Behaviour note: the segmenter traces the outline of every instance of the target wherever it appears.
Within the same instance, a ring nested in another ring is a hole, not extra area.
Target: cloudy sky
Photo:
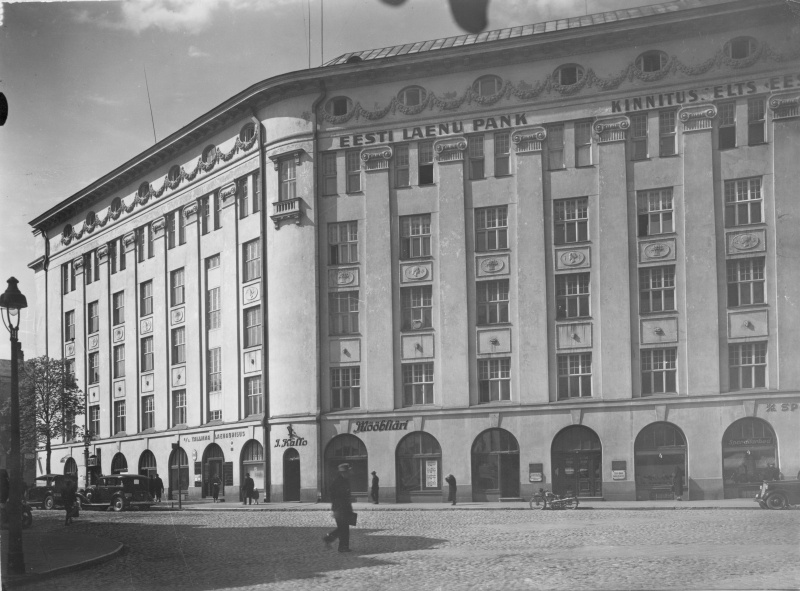
[[[9,102],[9,118],[0,131],[0,292],[9,276],[17,277],[30,309],[23,314],[20,337],[29,357],[33,355],[33,312],[36,302],[33,274],[26,266],[35,257],[29,221],[155,143],[144,76],[146,71],[156,136],[159,140],[258,81],[290,71],[312,67],[347,52],[463,34],[450,15],[447,0],[407,0],[398,8],[379,0],[132,0],[125,2],[15,2],[0,4],[0,89]],[[489,0],[489,30],[635,6],[653,3],[657,0]],[[0,358],[9,359],[8,339],[0,332]],[[320,43],[321,7],[324,15],[324,48]]]

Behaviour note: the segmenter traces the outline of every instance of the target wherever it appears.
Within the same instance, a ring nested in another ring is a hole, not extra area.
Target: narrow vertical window
[[[258,174],[254,174],[251,178],[252,178],[253,195],[252,204],[252,213],[258,213],[261,209],[261,183],[260,178]]]
[[[223,200],[221,196],[217,190],[213,195],[214,205],[214,230],[219,230],[222,226],[222,212]]]
[[[759,223],[763,222],[762,210],[763,206],[762,195],[762,181],[761,176],[747,179],[727,180],[724,183],[725,211],[725,221],[726,227],[733,227]]]
[[[88,304],[87,309],[87,333],[91,334],[95,333],[99,331],[99,303],[96,301]]]
[[[84,281],[85,285],[91,284],[94,280],[93,275],[94,267],[92,263],[92,253],[87,253],[83,255]]]
[[[147,337],[141,339],[140,347],[141,357],[141,371],[143,372],[152,371],[154,367],[154,361],[153,336]]]
[[[173,426],[176,426],[186,424],[187,420],[187,413],[186,390],[177,390],[172,393],[173,403],[172,413],[173,419]]]
[[[126,253],[125,248],[124,237],[121,237],[119,240],[117,249],[116,250],[119,256],[119,270],[122,271],[126,269]]]
[[[98,438],[100,435],[100,409],[99,405],[93,405],[89,407],[89,420],[90,432],[94,437]]]
[[[554,241],[556,245],[579,242],[588,240],[588,198],[582,197],[583,198],[555,200],[554,205]]]
[[[279,180],[280,184],[279,191],[279,200],[284,201],[296,198],[296,161],[292,158],[287,158],[280,161],[279,168]]]
[[[172,212],[166,215],[167,241],[167,248],[171,250],[176,246],[177,231],[176,218],[176,212]]]
[[[155,412],[154,403],[154,396],[152,395],[142,397],[142,431],[155,428],[154,421]]]
[[[239,215],[239,219],[243,219],[246,218],[249,212],[248,203],[249,192],[248,187],[248,178],[246,177],[239,180],[237,184],[239,197],[238,201]]]
[[[500,401],[506,401],[510,400],[510,358],[502,358],[500,359],[493,359],[479,360],[479,365],[478,369],[479,377],[479,403],[485,403]]]
[[[70,271],[71,263],[64,263],[61,267],[62,291],[62,295],[65,295],[70,292]]]
[[[210,230],[210,211],[209,196],[205,196],[199,199],[200,224],[201,226],[201,234],[204,235],[208,234]]]
[[[410,259],[430,256],[431,252],[431,225],[430,214],[424,215],[401,217],[400,221],[401,233],[401,259],[405,260]]]
[[[337,194],[337,156],[336,152],[327,152],[322,154],[322,167],[321,165],[322,185],[323,195],[328,196]]]
[[[125,376],[125,349],[124,345],[118,345],[113,347],[113,356],[114,360],[113,365],[113,378],[120,378]]]
[[[145,227],[140,227],[135,230],[136,249],[137,257],[137,262],[142,263],[145,259]]]
[[[255,377],[245,378],[246,412],[246,416],[258,415],[263,413],[262,381],[261,376],[253,376]]]
[[[185,349],[185,327],[180,327],[172,329],[172,352],[171,350],[172,365],[182,364],[186,362]]]
[[[631,158],[633,160],[643,160],[648,158],[648,113],[638,113],[630,116]]]
[[[360,152],[356,150],[346,152],[346,187],[347,193],[361,192],[361,167]]]
[[[207,384],[209,393],[214,392],[222,391],[222,385],[221,352],[221,348],[214,348],[208,351],[208,363],[207,367],[208,371],[208,380]]]
[[[65,312],[65,320],[64,331],[65,341],[69,342],[75,340],[75,314],[74,310]]]
[[[177,220],[178,236],[178,244],[181,245],[185,244],[186,240],[185,231],[185,218],[181,209],[180,209],[175,212],[175,215]]]
[[[140,284],[140,317],[144,317],[153,314],[153,285],[152,281],[147,281]]]
[[[99,367],[99,352],[93,352],[88,354],[88,384],[97,384],[99,381],[99,376],[100,372]]]
[[[107,244],[107,253],[109,269],[109,273],[113,275],[117,273],[117,260],[116,245],[116,241],[112,241]]]
[[[220,288],[218,287],[208,289],[207,298],[207,329],[210,330],[220,328],[221,324],[220,299]]]
[[[665,157],[672,156],[677,154],[677,138],[676,115],[676,111],[671,110],[669,111],[663,111],[659,112],[659,153],[660,157]]]
[[[358,262],[358,221],[333,223],[328,225],[329,233],[329,264],[333,265],[342,264],[349,264]]]
[[[510,146],[509,142],[510,138],[510,133],[498,133],[494,135],[494,160],[495,166],[494,177],[505,176],[510,175]]]
[[[255,239],[244,244],[243,247],[244,260],[243,279],[245,282],[257,279],[261,277],[261,252],[260,239]]]
[[[406,187],[410,186],[409,153],[409,146],[405,144],[396,147],[394,160],[395,170],[395,187],[398,188]]]
[[[564,125],[554,125],[547,128],[547,137],[546,141],[548,157],[548,170],[554,170],[562,169],[565,167],[564,156]]]
[[[764,98],[748,99],[748,145],[758,145],[766,142],[766,102]]]
[[[430,185],[434,183],[433,156],[433,141],[418,142],[418,183],[420,186],[425,185]]]
[[[591,131],[592,121],[583,121],[574,123],[575,159],[576,167],[592,166],[592,150]]]
[[[125,304],[124,291],[116,292],[112,297],[112,308],[113,306],[112,319],[113,325],[116,326],[124,323],[125,317],[124,313],[125,309]]]
[[[247,348],[261,345],[262,341],[261,326],[261,311],[260,306],[255,306],[244,310],[244,347]]]
[[[718,130],[718,148],[722,150],[736,148],[736,103],[732,101],[718,104],[718,119],[719,123]]]
[[[468,137],[468,178],[471,180],[479,180],[485,178],[484,146],[484,135],[472,135]]]
[[[507,206],[484,208],[475,210],[476,239],[475,246],[476,252],[485,252],[504,249],[508,248],[508,210]]]
[[[184,268],[173,270],[170,275],[171,293],[171,306],[175,306],[183,304],[185,300],[185,288],[184,284],[185,280]]]
[[[147,246],[147,258],[152,259],[155,253],[154,250],[154,240],[155,236],[153,224],[152,223],[147,226],[147,235],[148,239]]]

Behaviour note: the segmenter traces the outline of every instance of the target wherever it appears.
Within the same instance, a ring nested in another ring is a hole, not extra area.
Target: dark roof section
[[[731,1],[732,0],[674,0],[667,2],[634,8],[611,11],[490,31],[486,31],[478,34],[470,34],[411,43],[383,48],[343,54],[324,64],[323,67],[425,52],[542,34],[621,21],[703,7]]]

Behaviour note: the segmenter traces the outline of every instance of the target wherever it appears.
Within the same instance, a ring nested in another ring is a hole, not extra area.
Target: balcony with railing
[[[294,198],[273,202],[273,214],[270,216],[273,221],[276,230],[280,228],[281,223],[286,220],[294,220],[295,225],[299,225],[302,212],[301,207],[301,198]]]

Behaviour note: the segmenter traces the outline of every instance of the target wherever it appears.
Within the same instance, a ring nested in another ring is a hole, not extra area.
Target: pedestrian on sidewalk
[[[158,503],[162,502],[162,497],[164,490],[164,485],[162,480],[156,472],[154,479],[153,486],[155,499]]]
[[[373,504],[379,504],[379,478],[374,470],[371,474],[372,475],[371,490],[370,494]]]
[[[349,480],[350,474],[350,464],[344,463],[338,466],[338,476],[331,485],[329,491],[332,503],[332,513],[338,527],[322,538],[328,548],[333,540],[339,539],[338,552],[350,552],[349,541],[350,534],[349,530],[350,524],[354,523],[356,515],[353,511],[352,507],[351,492]]]
[[[448,484],[449,489],[448,492],[448,500],[452,505],[456,505],[457,484],[456,479],[451,473],[444,479]]]
[[[71,525],[77,497],[77,485],[75,481],[70,478],[66,478],[62,486],[61,493],[62,500],[65,510],[65,521],[64,525],[66,526]]]
[[[673,473],[672,482],[672,490],[675,500],[680,501],[682,500],[682,495],[684,483],[683,477],[683,473],[681,468],[676,466]]]
[[[254,488],[254,481],[247,472],[246,477],[244,481],[243,490],[243,505],[252,504],[252,492]]]
[[[218,476],[214,476],[212,483],[212,492],[213,502],[216,503],[218,502],[219,493],[220,489],[220,480]]]

